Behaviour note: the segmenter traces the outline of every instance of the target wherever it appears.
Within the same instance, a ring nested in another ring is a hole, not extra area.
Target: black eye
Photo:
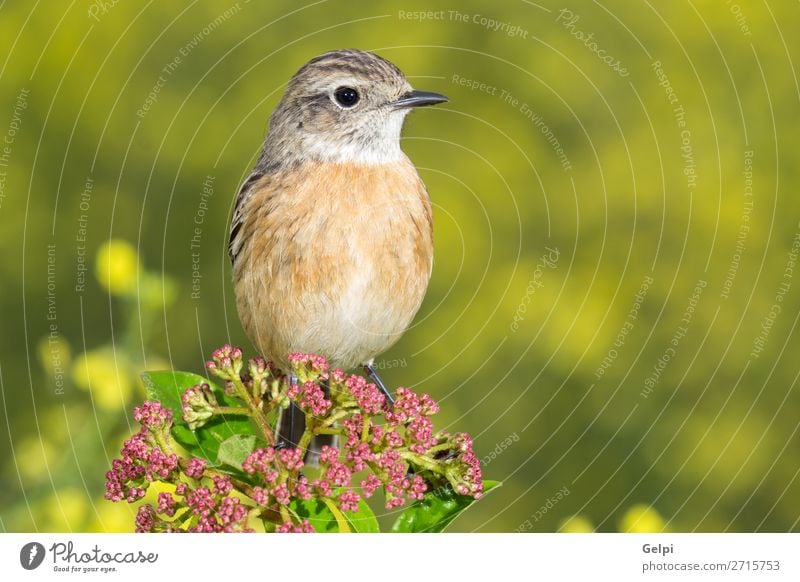
[[[337,88],[334,92],[334,96],[337,102],[342,106],[347,108],[352,107],[358,102],[360,97],[358,92],[354,89],[350,87],[343,87],[345,86]]]

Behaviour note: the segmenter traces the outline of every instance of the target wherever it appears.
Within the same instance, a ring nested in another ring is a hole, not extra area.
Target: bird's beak
[[[392,107],[400,108],[415,107],[431,105],[447,102],[448,98],[441,94],[433,92],[417,90],[413,90],[403,95],[397,100],[391,103]]]

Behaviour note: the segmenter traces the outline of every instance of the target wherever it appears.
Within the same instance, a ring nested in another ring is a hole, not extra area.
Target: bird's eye
[[[354,106],[360,99],[359,93],[353,88],[344,86],[337,88],[334,92],[334,96],[336,100],[342,107],[349,108]]]

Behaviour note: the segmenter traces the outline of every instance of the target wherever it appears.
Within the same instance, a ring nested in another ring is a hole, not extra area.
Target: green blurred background
[[[131,531],[132,509],[102,500],[103,474],[132,427],[131,409],[144,398],[139,371],[169,367],[200,372],[210,350],[228,340],[253,350],[241,329],[232,299],[226,244],[232,200],[257,155],[269,116],[288,78],[309,58],[333,48],[370,49],[400,65],[415,86],[448,94],[451,103],[411,115],[402,146],[420,169],[435,206],[436,262],[428,296],[415,323],[399,344],[378,360],[388,384],[417,386],[441,400],[440,427],[472,432],[488,476],[505,484],[453,523],[457,531],[799,531],[800,512],[797,359],[800,283],[797,265],[800,102],[797,2],[704,0],[657,3],[644,1],[356,2],[333,0],[310,3],[217,0],[182,2],[0,2],[0,260],[2,329],[0,340],[0,531]]]

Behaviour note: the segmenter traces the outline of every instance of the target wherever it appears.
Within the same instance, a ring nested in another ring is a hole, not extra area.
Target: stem
[[[450,444],[446,442],[439,445],[437,445],[427,450],[428,454],[437,452],[445,450],[452,448],[451,442]]]
[[[344,410],[339,410],[333,414],[319,426],[323,428],[331,427],[334,423],[348,414],[348,411]],[[333,433],[326,433],[329,434],[335,434]]]
[[[341,429],[337,428],[329,428],[318,428],[314,430],[314,434],[318,435],[322,434],[335,435],[341,435]]]
[[[226,406],[220,406],[214,409],[214,414],[221,415],[241,415],[252,416],[251,409],[246,407]]]
[[[251,416],[255,421],[262,433],[268,445],[273,445],[275,442],[274,434],[258,402],[255,402],[238,375],[234,375],[232,382],[240,399],[247,403],[252,412]]]
[[[163,451],[168,453],[172,453],[172,448],[169,443],[167,439],[165,439],[161,431],[154,431],[152,433],[159,447]]]
[[[418,465],[424,468],[441,475],[446,475],[445,470],[434,460],[422,455],[408,451],[399,451],[400,456],[407,461],[413,462]]]
[[[311,414],[305,414],[305,429],[303,434],[298,444],[298,448],[305,451],[308,447],[313,437],[314,433],[312,430],[312,426],[313,420]]]
[[[281,385],[283,384],[283,380],[279,379],[273,379],[269,385],[270,407],[274,406],[278,398],[280,391]]]
[[[365,415],[363,419],[363,423],[361,437],[361,442],[366,442],[368,437],[369,431],[370,422],[369,417]]]
[[[246,483],[226,473],[221,472],[205,466],[204,473],[210,477],[217,476],[226,476],[230,478],[232,484],[238,489],[250,497],[253,491],[253,487]],[[188,461],[182,458],[179,458],[179,465],[184,473],[188,465]],[[193,484],[199,484],[200,480],[189,477],[184,474],[185,478],[191,480]]]

